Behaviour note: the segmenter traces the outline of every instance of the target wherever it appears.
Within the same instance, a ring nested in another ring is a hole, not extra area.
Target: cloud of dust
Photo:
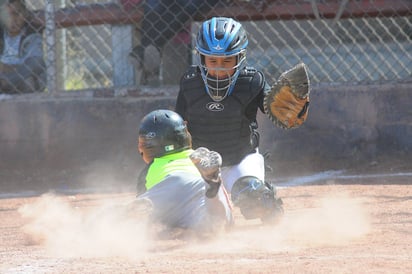
[[[135,215],[131,216],[125,205],[104,204],[90,208],[77,208],[72,205],[67,197],[61,197],[51,194],[45,194],[33,203],[24,205],[19,209],[19,213],[28,221],[23,230],[28,236],[31,243],[40,244],[44,245],[51,255],[62,257],[99,257],[116,256],[133,259],[138,259],[146,253],[150,242],[146,228],[147,223],[144,218]]]
[[[66,197],[60,197],[50,194],[41,196],[35,203],[25,205],[19,209],[20,214],[29,220],[24,229],[34,243],[42,243],[53,256],[64,257],[102,257],[115,256],[132,259],[139,259],[148,254],[152,247],[156,245],[147,230],[147,223],[135,216],[132,218],[119,206],[108,204],[94,207],[90,209],[84,208],[75,208]],[[322,198],[318,199],[316,204],[310,208],[286,211],[280,223],[275,225],[261,225],[259,221],[253,222],[240,220],[233,230],[219,235],[213,240],[187,244],[177,247],[189,252],[222,253],[260,252],[271,251],[285,252],[314,247],[345,245],[369,233],[370,229],[370,222],[368,214],[362,207],[362,201],[343,195]]]
[[[105,191],[128,192],[136,190],[136,178],[125,178],[124,175],[125,171],[115,167],[117,165],[109,161],[96,161],[86,167],[87,172],[78,178],[78,184],[84,188],[90,190],[94,190],[98,192]]]
[[[195,247],[197,251],[203,251],[208,252],[213,249],[216,252],[249,252],[253,250],[260,251],[290,251],[313,247],[344,245],[349,243],[369,233],[370,229],[370,219],[367,213],[362,207],[361,201],[349,197],[345,195],[338,195],[340,196],[327,197],[319,199],[318,204],[311,208],[291,211],[286,211],[280,223],[275,225],[269,225],[263,226],[258,223],[254,225],[240,229],[236,228],[232,231],[219,237],[219,239],[205,245]]]
[[[318,205],[313,208],[302,210],[291,213],[289,217],[287,215],[279,228],[285,235],[287,240],[303,246],[334,245],[343,245],[348,242],[367,234],[370,230],[370,220],[368,215],[364,208],[362,208],[361,201],[348,197],[347,195],[341,194],[342,195],[321,198]]]

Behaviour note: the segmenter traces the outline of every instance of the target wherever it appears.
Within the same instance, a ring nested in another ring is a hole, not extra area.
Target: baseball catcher
[[[287,129],[299,127],[306,119],[308,114],[309,100],[310,86],[309,79],[305,63],[300,63],[291,69],[281,74],[278,80],[272,87],[269,93],[264,97],[264,108],[265,112],[275,125]]]
[[[247,219],[259,219],[265,224],[273,224],[278,222],[283,214],[282,200],[277,196],[276,189],[273,184],[265,180],[265,159],[259,151],[259,137],[257,115],[258,111],[264,112],[263,102],[266,94],[270,93],[271,87],[266,81],[263,73],[255,68],[246,66],[246,56],[248,40],[246,31],[240,22],[228,17],[214,17],[203,22],[196,37],[196,64],[190,66],[181,79],[175,110],[186,122],[191,135],[194,148],[205,147],[220,154],[222,158],[221,177],[225,188],[230,196],[234,206],[239,208],[242,215]]]

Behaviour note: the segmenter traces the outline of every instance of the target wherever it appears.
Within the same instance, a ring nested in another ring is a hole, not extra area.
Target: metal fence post
[[[45,24],[46,56],[46,63],[47,83],[47,87],[48,93],[52,93],[57,91],[56,78],[56,41],[55,37],[56,33],[55,17],[55,13],[53,0],[46,0],[45,9]]]
[[[112,55],[113,75],[113,79],[114,87],[129,87],[135,85],[134,69],[133,65],[129,62],[128,58],[128,54],[131,50],[133,45],[132,39],[133,27],[132,25],[112,25]]]

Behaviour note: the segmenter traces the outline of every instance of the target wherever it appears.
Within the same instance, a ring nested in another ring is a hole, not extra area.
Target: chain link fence
[[[27,23],[43,34],[44,58],[47,70],[47,80],[44,84],[46,92],[92,89],[125,88],[137,88],[141,86],[176,85],[187,66],[194,62],[193,41],[201,21],[212,16],[231,16],[242,22],[248,33],[249,42],[247,59],[248,64],[264,71],[270,84],[283,72],[302,60],[309,67],[311,80],[313,84],[354,85],[374,83],[412,81],[412,0],[389,1],[377,0],[354,1],[300,0],[235,0],[229,1],[201,0],[120,0],[110,2],[106,0],[31,0],[26,3],[28,9],[33,16]],[[5,6],[14,0],[1,0],[1,16],[5,19]]]

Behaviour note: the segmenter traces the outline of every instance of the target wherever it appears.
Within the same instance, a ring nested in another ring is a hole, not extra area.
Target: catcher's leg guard
[[[265,223],[269,223],[276,222],[283,214],[282,200],[276,197],[276,191],[272,184],[264,182],[255,177],[247,176],[239,179],[233,185],[231,192],[231,198],[235,206],[239,207],[242,214],[246,219],[253,219],[260,218]]]

